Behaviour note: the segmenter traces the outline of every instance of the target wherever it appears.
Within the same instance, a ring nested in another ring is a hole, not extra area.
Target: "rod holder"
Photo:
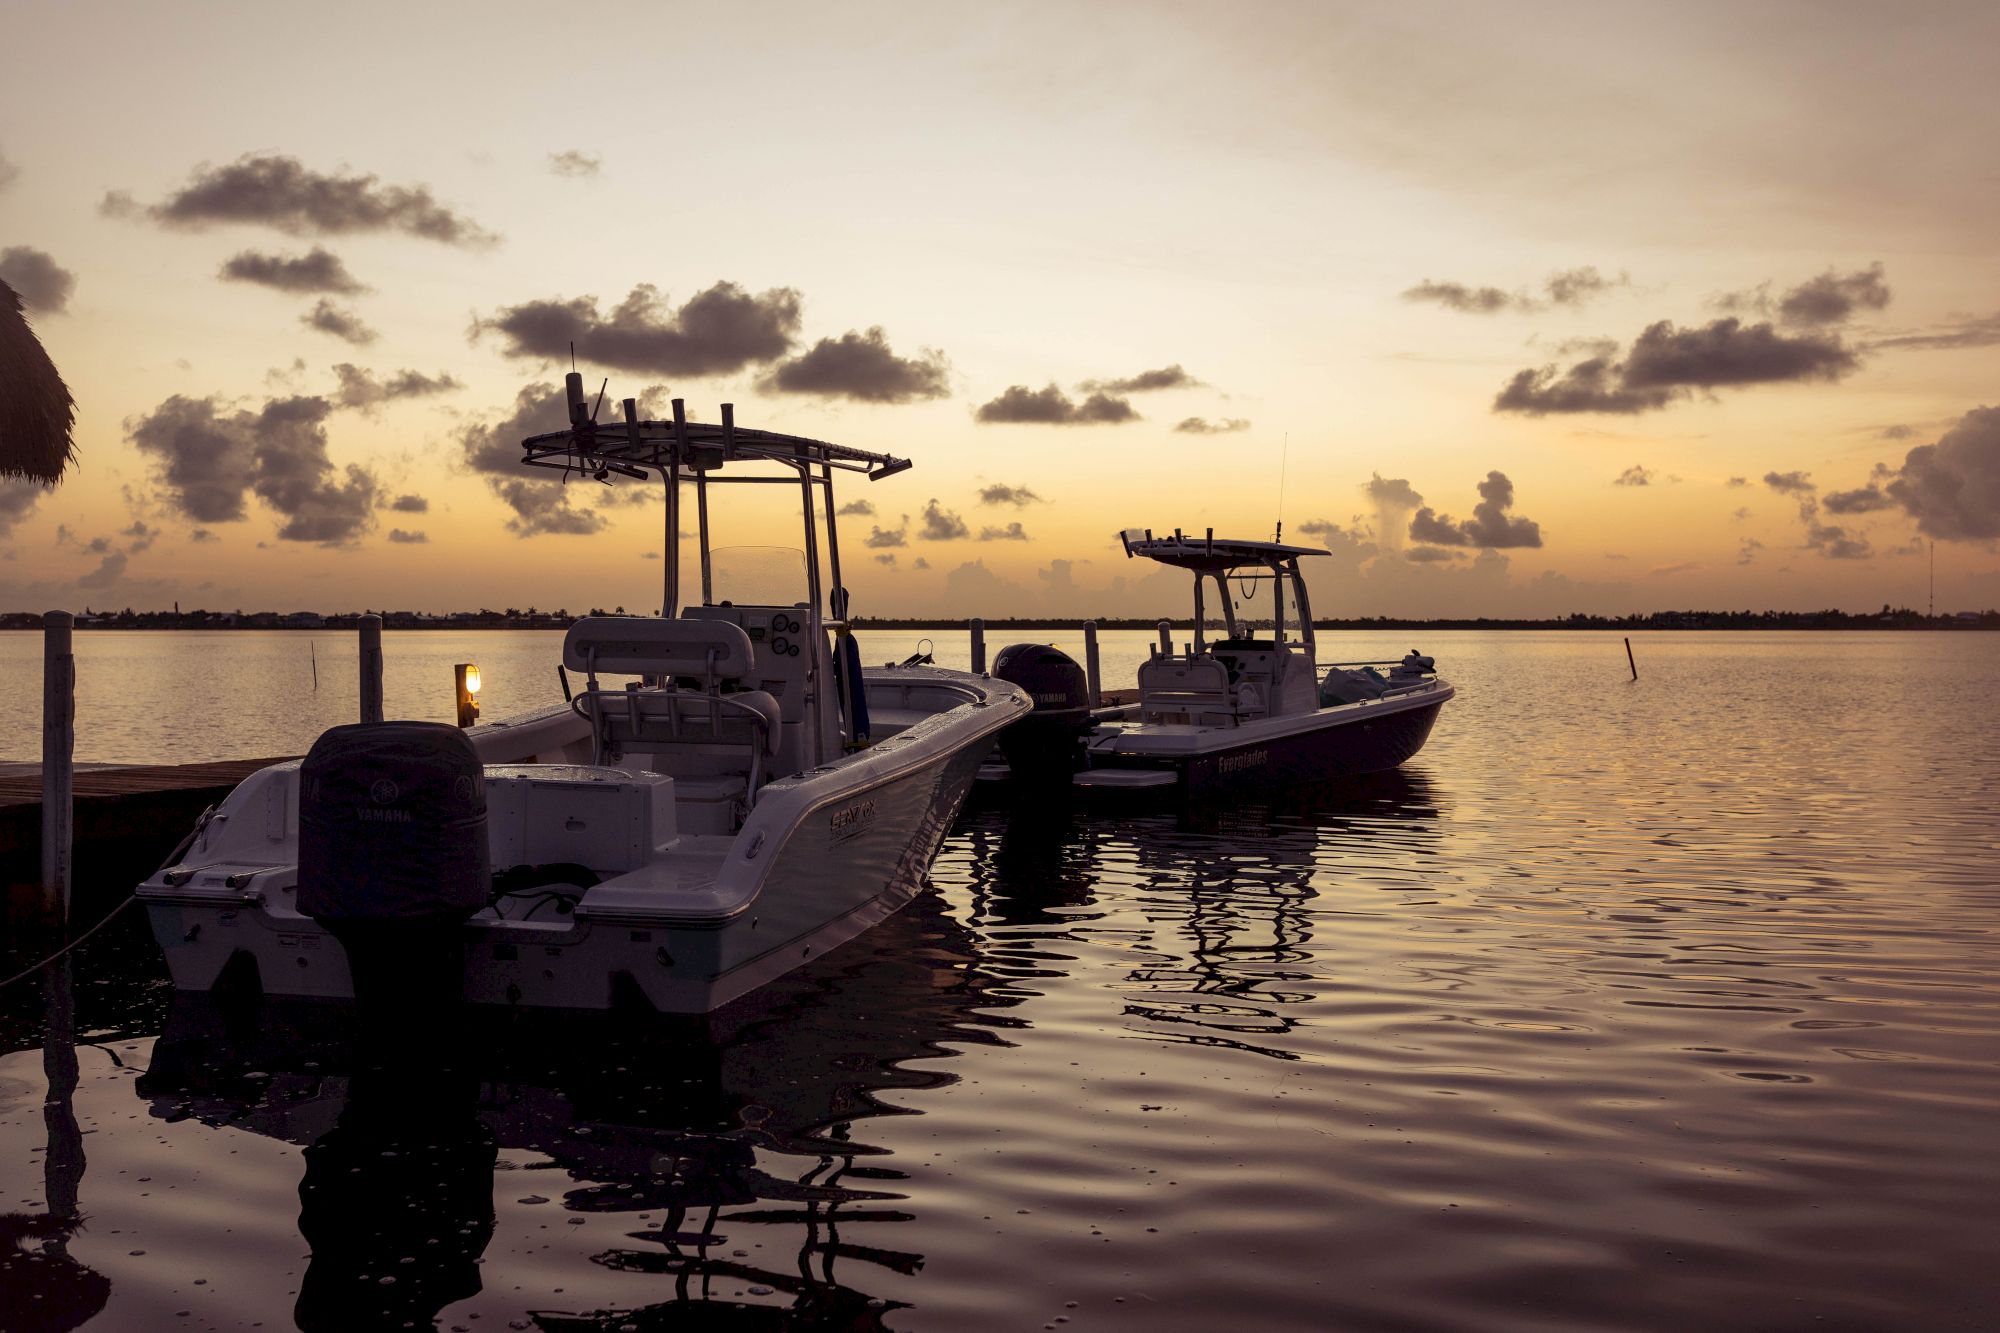
[[[1088,698],[1093,709],[1102,705],[1098,629],[1096,622],[1088,621],[1083,626]]]
[[[974,673],[985,673],[987,666],[985,636],[985,627],[983,619],[976,618],[969,621],[971,665],[970,670]]]

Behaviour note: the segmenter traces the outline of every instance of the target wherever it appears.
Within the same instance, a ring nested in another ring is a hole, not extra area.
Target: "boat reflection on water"
[[[950,918],[939,895],[928,892],[855,944],[709,1016],[647,1016],[469,1012],[455,1036],[351,1033],[348,1006],[286,1000],[234,1012],[203,995],[178,995],[139,1092],[162,1118],[192,1117],[307,1145],[300,1228],[313,1253],[294,1316],[302,1330],[427,1326],[443,1308],[479,1291],[480,1259],[495,1234],[495,1173],[517,1172],[507,1194],[550,1194],[548,1171],[567,1179],[558,1206],[573,1214],[631,1215],[632,1229],[590,1261],[621,1273],[660,1274],[660,1296],[633,1309],[531,1312],[535,1325],[550,1330],[688,1327],[872,1329],[897,1305],[868,1295],[869,1271],[917,1272],[924,1256],[891,1238],[915,1227],[868,1225],[866,1244],[850,1238],[847,1225],[911,1223],[896,1185],[904,1176],[856,1130],[873,1115],[912,1113],[881,1101],[884,1092],[949,1084],[956,1076],[935,1064],[970,1043],[995,1042],[1008,1004],[979,962],[972,932]],[[742,1256],[757,1246],[796,1256],[786,1267],[765,1267]]]

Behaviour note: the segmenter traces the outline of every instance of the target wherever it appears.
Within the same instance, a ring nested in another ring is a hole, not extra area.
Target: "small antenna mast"
[[[1283,435],[1283,443],[1281,449],[1281,469],[1277,508],[1277,519],[1273,542],[1282,542],[1282,521],[1284,497],[1288,464],[1288,455],[1289,433]]]

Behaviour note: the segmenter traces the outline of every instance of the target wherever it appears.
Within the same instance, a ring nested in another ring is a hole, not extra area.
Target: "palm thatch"
[[[53,486],[76,457],[72,432],[76,405],[60,375],[27,322],[19,295],[4,282],[0,282],[0,478],[20,476]]]

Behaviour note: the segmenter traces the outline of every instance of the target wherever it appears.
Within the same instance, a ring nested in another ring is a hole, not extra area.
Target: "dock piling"
[[[1631,679],[1636,682],[1638,675],[1636,668],[1636,663],[1630,641],[1629,636],[1623,639],[1628,657],[1628,663],[1631,673]]]
[[[1085,651],[1085,665],[1087,680],[1087,694],[1092,708],[1100,707],[1102,700],[1097,622],[1088,621],[1083,624]]]
[[[58,610],[44,614],[44,703],[43,724],[41,838],[42,906],[47,915],[67,925],[71,894],[73,831],[75,680],[72,613]]]
[[[1173,653],[1173,646],[1170,622],[1164,620],[1159,622],[1157,628],[1160,651],[1162,655],[1171,657]]]
[[[374,614],[361,616],[359,631],[360,665],[360,722],[365,723],[381,723],[384,719],[382,628],[382,616]]]
[[[969,621],[971,662],[970,670],[975,673],[983,673],[987,669],[984,620],[976,618]]]

